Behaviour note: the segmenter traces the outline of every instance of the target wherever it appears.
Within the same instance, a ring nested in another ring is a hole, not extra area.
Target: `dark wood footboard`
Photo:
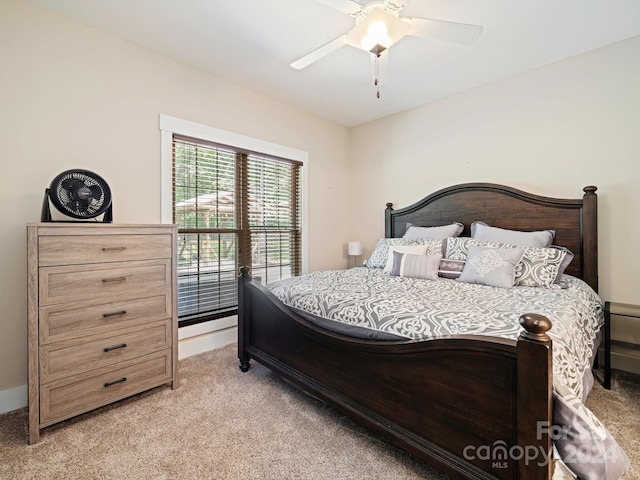
[[[357,339],[330,332],[314,325],[292,312],[261,285],[252,282],[247,269],[243,269],[239,282],[239,349],[240,369],[246,371],[254,359],[373,431],[382,435],[390,442],[440,470],[457,478],[491,479],[551,479],[552,465],[548,460],[551,450],[550,430],[552,418],[551,341],[545,332],[552,326],[546,318],[538,315],[523,315],[521,321],[526,330],[518,341],[480,336],[454,336],[423,341],[377,341]]]

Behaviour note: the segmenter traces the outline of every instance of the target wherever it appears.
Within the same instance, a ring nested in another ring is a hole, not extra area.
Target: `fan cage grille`
[[[51,200],[59,211],[74,218],[86,219],[95,217],[105,212],[111,204],[111,197],[110,190],[106,182],[97,174],[84,170],[71,170],[62,173],[53,180],[50,189]]]

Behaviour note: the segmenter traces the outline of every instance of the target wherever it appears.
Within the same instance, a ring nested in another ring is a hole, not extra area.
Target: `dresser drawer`
[[[165,291],[129,299],[119,299],[112,302],[96,304],[94,300],[46,306],[39,309],[39,341],[40,345],[92,335],[118,331],[137,325],[161,320],[172,316],[172,295],[169,287]],[[138,292],[130,292],[131,296]]]
[[[135,327],[116,335],[98,335],[44,346],[40,347],[40,370],[41,382],[45,383],[98,368],[145,355],[169,347],[172,339],[169,319],[152,324]]]
[[[40,236],[39,241],[39,263],[41,267],[45,266],[68,265],[125,261],[134,260],[145,260],[170,258],[172,253],[172,236],[167,234],[155,234],[153,235],[114,235]]]
[[[65,419],[168,382],[172,380],[172,360],[171,349],[154,353],[141,358],[134,359],[65,379],[41,385],[40,390],[40,426],[44,427]]]
[[[119,297],[129,296],[130,292],[140,292],[153,289],[164,288],[171,284],[171,260],[166,260],[149,261],[63,267],[47,267],[39,269],[40,305],[43,306],[61,303],[80,301],[91,298],[97,301]]]

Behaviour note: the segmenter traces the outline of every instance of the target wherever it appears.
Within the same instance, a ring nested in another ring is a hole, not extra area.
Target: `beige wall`
[[[308,152],[309,250],[309,270],[345,267],[344,243],[348,236],[348,223],[334,212],[343,211],[347,200],[348,130],[250,91],[59,16],[21,2],[0,1],[0,212],[0,306],[0,392],[26,384],[26,223],[38,221],[44,190],[58,173],[69,168],[84,168],[102,175],[110,185],[114,199],[114,218],[117,223],[150,223],[160,221],[160,140],[159,117],[161,113]]]
[[[352,129],[350,137],[352,237],[365,242],[365,255],[370,252],[377,238],[383,235],[385,202],[393,202],[396,209],[412,204],[428,193],[450,185],[468,182],[489,182],[506,184],[537,194],[571,198],[581,197],[584,185],[597,185],[599,197],[599,267],[600,293],[605,300],[640,304],[636,275],[640,268],[640,255],[636,249],[640,233],[640,36],[626,41],[472,90],[402,113]]]
[[[94,170],[108,180],[114,195],[114,218],[121,223],[159,222],[160,216],[160,135],[157,116],[162,113],[309,152],[309,270],[346,267],[345,245],[348,240],[361,239],[369,251],[383,231],[383,205],[390,200],[399,208],[419,200],[424,194],[455,183],[483,181],[508,184],[537,194],[570,197],[580,196],[583,185],[596,184],[600,191],[600,293],[608,300],[640,304],[633,275],[640,267],[640,257],[633,248],[640,235],[640,167],[640,37],[435,102],[429,105],[349,130],[64,18],[21,2],[0,0],[0,136],[2,172],[0,176],[0,307],[0,392],[26,384],[26,268],[25,223],[38,221],[43,192],[55,175],[70,167]],[[342,219],[346,206],[351,215]]]

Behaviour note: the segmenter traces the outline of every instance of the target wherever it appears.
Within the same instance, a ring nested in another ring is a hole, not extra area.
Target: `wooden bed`
[[[551,454],[552,442],[544,426],[552,426],[552,344],[546,333],[552,323],[543,316],[523,312],[520,322],[525,328],[518,341],[484,336],[453,336],[422,341],[389,340],[381,341],[357,339],[325,330],[295,314],[271,295],[266,288],[252,281],[248,269],[243,268],[239,283],[239,324],[238,353],[241,371],[248,371],[252,358],[420,459],[455,478],[493,479],[551,479],[554,464],[527,460],[526,455],[516,461],[517,454],[534,448]],[[468,236],[470,223],[479,219],[490,225],[513,230],[556,230],[555,244],[569,248],[576,255],[565,273],[581,278],[597,292],[597,187],[585,186],[583,198],[561,199],[538,196],[505,186],[485,183],[468,183],[439,190],[411,206],[397,210],[387,203],[385,237],[402,237],[408,222],[422,226],[446,225],[456,221],[465,224],[464,236]],[[494,447],[502,442],[513,455],[483,459],[465,454],[465,447]]]

